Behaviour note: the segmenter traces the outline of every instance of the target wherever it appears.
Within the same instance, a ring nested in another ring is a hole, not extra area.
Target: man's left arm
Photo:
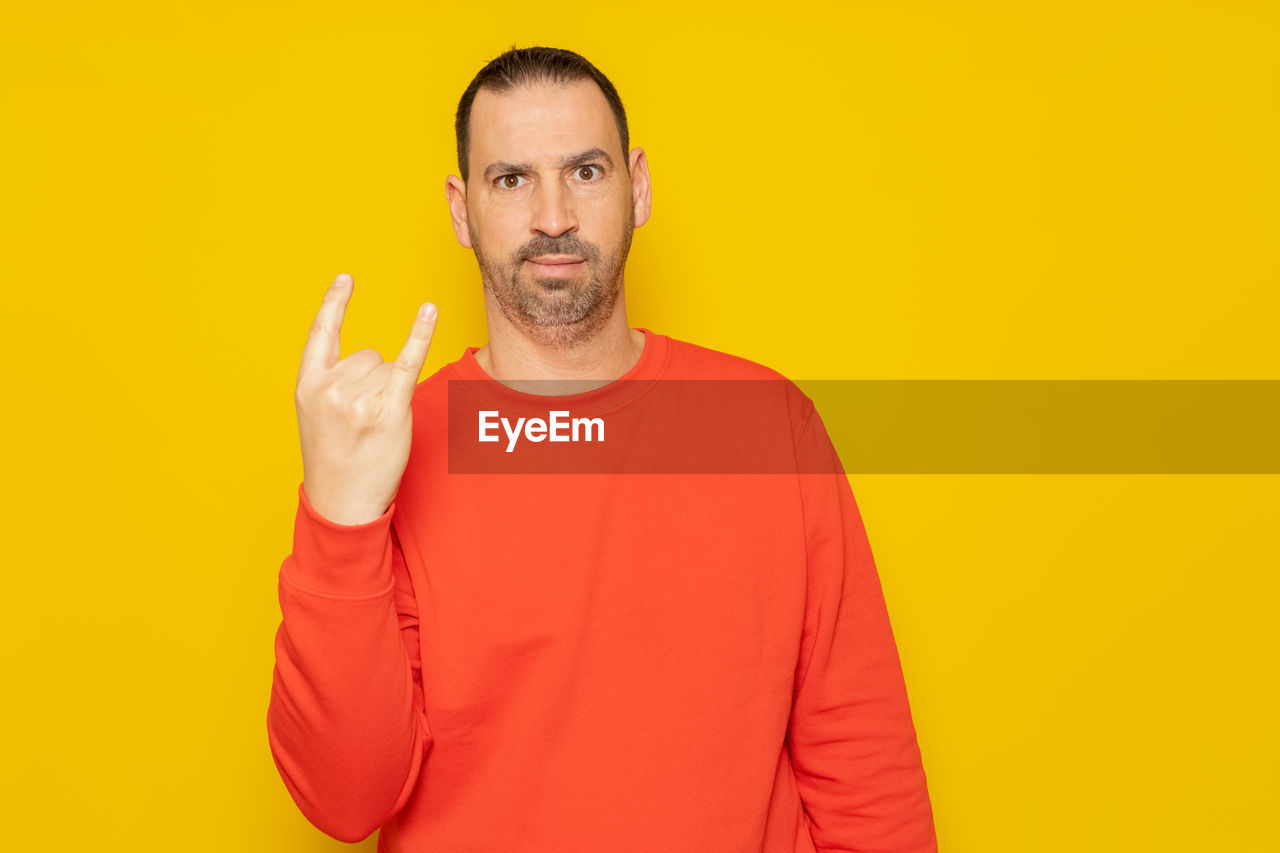
[[[792,764],[816,849],[820,851],[876,851],[880,853],[934,853],[937,849],[932,810],[900,662],[874,560],[853,494],[821,419],[814,410],[800,434],[798,452],[807,541],[807,585],[804,624],[788,736]]]

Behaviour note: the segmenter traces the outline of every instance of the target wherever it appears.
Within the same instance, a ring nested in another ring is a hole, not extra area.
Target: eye
[[[601,175],[602,171],[600,167],[595,165],[583,165],[576,169],[575,174],[578,179],[589,182],[595,180]]]
[[[520,182],[526,180],[523,176],[515,174],[509,174],[498,177],[495,182],[500,188],[509,189],[517,188],[522,185]]]

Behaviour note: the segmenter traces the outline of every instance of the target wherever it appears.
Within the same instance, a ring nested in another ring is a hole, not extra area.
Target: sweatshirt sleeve
[[[875,851],[879,853],[933,853],[937,847],[932,811],[900,662],[879,580],[864,527],[848,481],[820,417],[813,411],[802,431],[798,446],[802,494],[807,540],[807,593],[788,742],[794,771],[817,851]]]
[[[392,522],[394,502],[379,519],[357,525],[339,525],[313,510],[300,484],[292,552],[281,565],[278,588],[282,619],[275,638],[275,663],[267,720],[268,739],[274,761],[289,793],[308,820],[334,838],[352,843],[368,836],[402,808],[412,791],[430,742],[422,697],[417,608],[410,580]]]

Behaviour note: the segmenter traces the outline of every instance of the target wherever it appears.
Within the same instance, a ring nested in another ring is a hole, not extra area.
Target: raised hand
[[[374,521],[386,511],[399,487],[408,460],[412,436],[411,401],[439,316],[433,303],[421,305],[404,346],[395,362],[385,362],[376,350],[365,348],[339,360],[341,327],[354,285],[351,275],[340,274],[327,290],[304,345],[295,396],[304,471],[303,489],[310,504],[321,515],[337,524],[352,525]]]

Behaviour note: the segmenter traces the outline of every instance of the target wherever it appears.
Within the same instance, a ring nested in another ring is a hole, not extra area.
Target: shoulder
[[[761,406],[781,406],[785,411],[797,435],[808,424],[815,412],[813,401],[793,382],[779,371],[747,358],[702,346],[668,336],[669,356],[667,369],[663,375],[664,379],[716,380],[752,380],[752,387],[746,392]]]
[[[772,380],[789,383],[785,376],[772,368],[746,358],[667,336],[670,353],[666,378],[697,379],[745,379]]]

